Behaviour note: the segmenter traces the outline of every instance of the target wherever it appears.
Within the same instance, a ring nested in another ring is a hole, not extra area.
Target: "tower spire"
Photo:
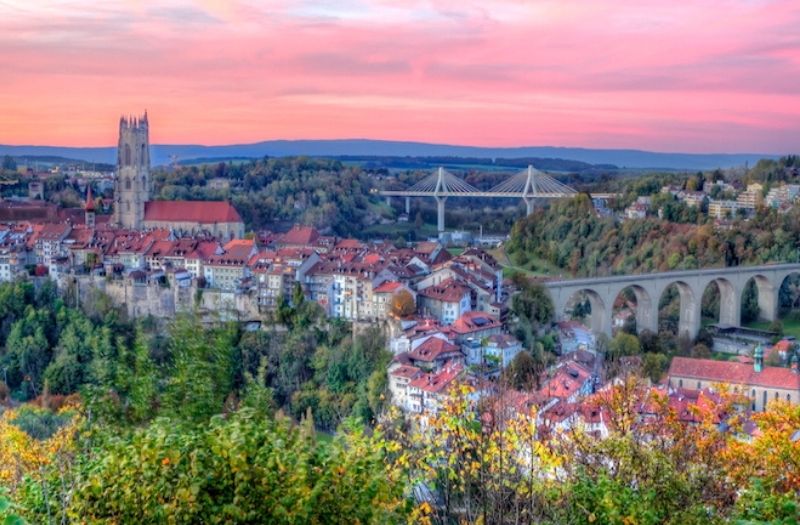
[[[93,211],[95,210],[95,206],[92,193],[92,189],[91,185],[87,185],[87,193],[85,205],[85,211]]]
[[[94,228],[96,224],[95,217],[95,206],[94,201],[92,195],[92,190],[91,185],[88,185],[87,192],[85,207],[84,206],[85,213],[84,217],[85,219],[84,223],[87,228]]]

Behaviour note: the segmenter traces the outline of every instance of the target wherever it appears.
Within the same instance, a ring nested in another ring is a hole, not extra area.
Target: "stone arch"
[[[778,296],[778,315],[781,317],[792,312],[793,310],[800,309],[800,271],[792,271],[778,277],[780,278],[776,283],[776,292]]]
[[[614,306],[622,294],[630,289],[634,297],[635,304],[632,308],[635,319],[637,333],[647,330],[657,332],[657,312],[654,316],[653,300],[649,292],[643,287],[636,284],[632,284],[622,288],[613,295],[611,304],[612,326],[616,325],[614,317]]]
[[[731,326],[739,326],[741,313],[740,300],[741,294],[734,283],[726,278],[720,277],[712,279],[706,283],[700,295],[701,300],[712,285],[718,290],[719,298],[719,308],[717,320],[719,324]]]
[[[769,278],[762,274],[754,274],[747,278],[743,287],[740,292],[741,310],[745,307],[744,300],[744,296],[751,281],[755,283],[758,299],[758,319],[769,321],[773,321],[777,319],[778,289]],[[741,320],[744,321],[744,315]]]
[[[592,331],[596,333],[605,333],[609,335],[611,331],[610,320],[610,314],[600,293],[593,289],[589,288],[582,288],[571,293],[562,308],[564,308],[571,303],[575,302],[576,298],[582,295],[586,297],[590,304],[591,312],[589,316],[589,325]],[[563,311],[556,314],[560,316],[564,314]]]
[[[123,164],[126,166],[130,166],[132,163],[131,155],[132,155],[130,146],[129,144],[125,144],[124,149],[124,160]]]
[[[690,284],[682,280],[676,280],[668,283],[658,292],[659,304],[660,304],[665,292],[673,286],[677,288],[679,299],[679,318],[677,330],[677,335],[681,337],[695,338],[700,328],[700,298],[699,293],[696,293]]]

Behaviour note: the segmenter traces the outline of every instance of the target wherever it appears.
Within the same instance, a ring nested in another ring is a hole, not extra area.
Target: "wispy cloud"
[[[794,0],[702,0],[680,3],[667,0],[323,0],[160,0],[154,1],[0,0],[0,67],[5,73],[0,98],[0,143],[112,144],[116,115],[147,106],[153,118],[155,139],[166,142],[240,142],[274,138],[368,137],[495,145],[543,144],[648,148],[662,150],[788,152],[800,134],[800,12]]]

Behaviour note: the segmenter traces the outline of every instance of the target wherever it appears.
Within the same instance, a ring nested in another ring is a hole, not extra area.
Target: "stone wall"
[[[125,307],[129,316],[134,318],[148,316],[159,318],[171,318],[180,313],[186,313],[198,310],[204,317],[218,316],[220,320],[249,320],[260,319],[257,302],[256,294],[240,294],[208,289],[198,290],[196,286],[181,287],[173,282],[168,286],[152,283],[143,284],[135,283],[128,279],[112,280],[97,276],[78,276],[77,280],[78,292],[81,302],[94,300],[96,291],[106,294],[114,304]]]

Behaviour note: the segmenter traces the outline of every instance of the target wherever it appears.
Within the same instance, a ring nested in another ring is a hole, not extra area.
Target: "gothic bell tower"
[[[146,111],[141,118],[129,117],[121,117],[119,125],[119,132],[117,172],[114,201],[114,221],[117,226],[129,229],[139,230],[143,228],[145,204],[149,199],[150,175],[149,131]]]

